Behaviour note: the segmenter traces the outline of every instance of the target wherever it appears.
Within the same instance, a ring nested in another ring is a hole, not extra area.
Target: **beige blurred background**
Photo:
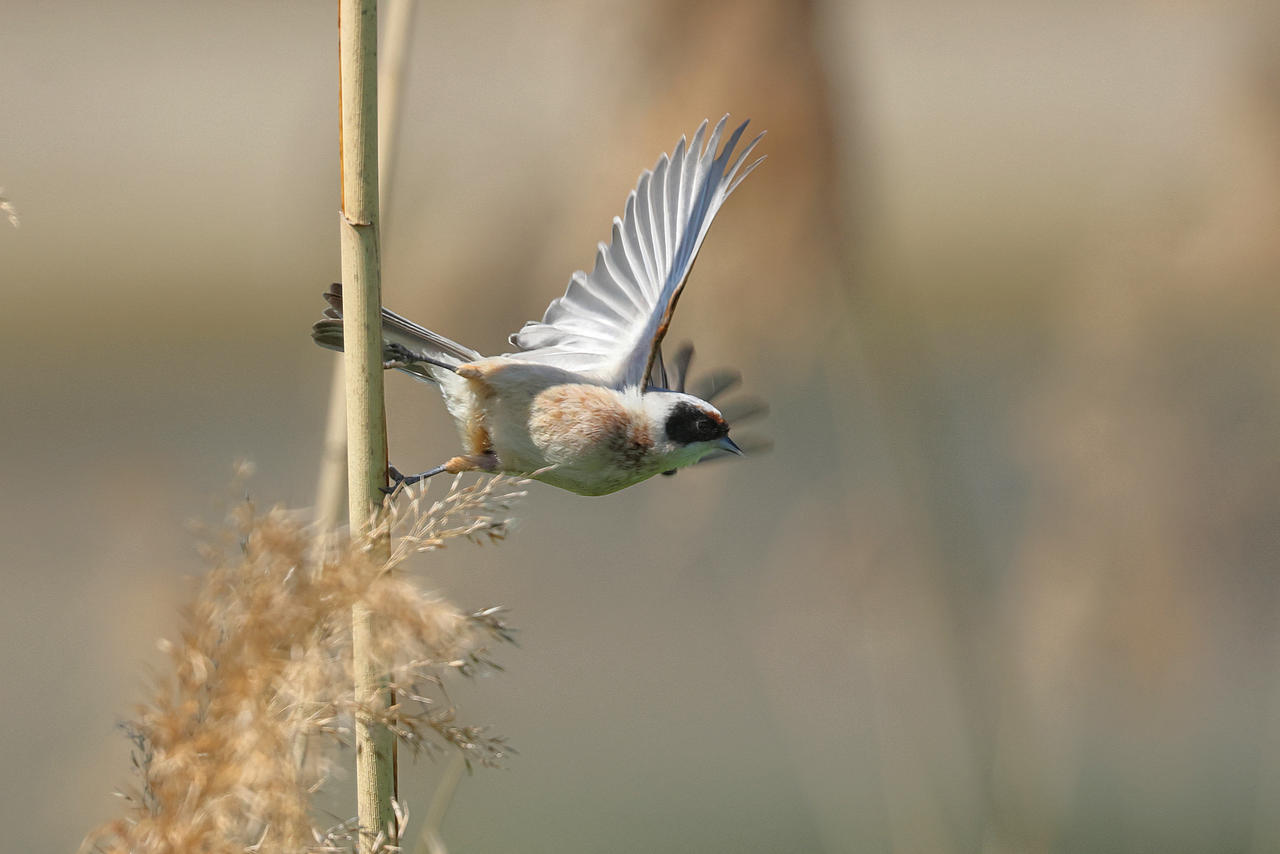
[[[508,605],[523,645],[500,653],[507,672],[453,688],[464,721],[491,724],[521,750],[506,769],[465,778],[443,828],[451,852],[1267,852],[1280,850],[1280,335],[1280,17],[1275,4],[1234,2],[661,2],[424,4],[415,20],[398,166],[384,232],[385,300],[399,311],[489,353],[591,261],[638,173],[706,116],[751,117],[770,159],[733,196],[709,237],[671,336],[697,340],[702,367],[735,363],[770,404],[774,452],[589,500],[535,485],[514,538],[497,548],[452,548],[421,564],[430,581],[464,606]],[[255,498],[303,508],[313,500],[332,356],[308,340],[323,288],[338,275],[335,11],[331,3],[7,4],[0,32],[0,183],[23,217],[19,230],[0,223],[3,595],[0,600],[5,727],[0,742],[0,823],[11,851],[68,851],[120,806],[110,792],[129,781],[128,745],[114,725],[130,713],[201,567],[186,520],[215,519],[236,458],[256,461]],[[453,431],[432,391],[396,375],[388,381],[392,460],[416,471],[453,452]],[[441,766],[421,761],[402,772],[408,806],[420,817]]]

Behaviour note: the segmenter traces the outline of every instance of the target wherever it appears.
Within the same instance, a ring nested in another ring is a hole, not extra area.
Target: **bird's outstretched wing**
[[[575,272],[564,295],[552,301],[541,322],[531,321],[509,339],[522,351],[512,355],[591,375],[616,388],[645,387],[677,301],[714,216],[730,193],[764,158],[742,165],[763,135],[756,136],[734,159],[734,149],[748,124],[744,122],[729,137],[722,150],[716,154],[728,116],[722,117],[703,146],[709,122],[703,121],[689,146],[683,136],[670,156],[662,154],[653,170],[646,170],[627,199],[623,218],[614,218],[611,243],[600,243],[593,272]]]

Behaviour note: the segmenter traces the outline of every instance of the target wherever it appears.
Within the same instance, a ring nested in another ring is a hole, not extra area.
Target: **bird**
[[[715,380],[704,399],[684,389],[693,348],[681,346],[668,373],[660,347],[711,222],[727,198],[766,157],[746,162],[765,133],[761,133],[733,154],[750,120],[739,125],[720,146],[728,118],[727,113],[708,134],[709,119],[702,121],[688,144],[684,136],[641,175],[625,202],[624,215],[613,219],[610,243],[599,243],[592,272],[574,272],[564,294],[551,302],[540,321],[529,321],[508,339],[516,351],[489,358],[385,308],[381,309],[384,365],[437,385],[460,436],[463,452],[421,474],[406,476],[390,465],[391,492],[437,474],[475,471],[528,477],[580,495],[605,495],[710,458],[743,454],[722,411],[710,402],[720,386],[734,383],[733,375]],[[342,288],[335,284],[324,294],[329,306],[311,331],[315,342],[328,349],[342,350]]]

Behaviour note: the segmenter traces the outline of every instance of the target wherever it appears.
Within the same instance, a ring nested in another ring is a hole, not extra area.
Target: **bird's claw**
[[[414,485],[430,477],[448,470],[447,465],[443,465],[418,474],[406,476],[393,466],[388,465],[388,477],[392,482],[392,486],[380,487],[381,491],[390,496],[396,496],[403,488]]]
[[[415,484],[423,479],[422,475],[418,475],[406,476],[393,466],[388,466],[388,477],[393,483],[389,486],[380,487],[380,490],[388,496],[395,496],[402,488]]]

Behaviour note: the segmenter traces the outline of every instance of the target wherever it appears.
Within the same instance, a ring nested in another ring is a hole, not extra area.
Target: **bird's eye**
[[[673,410],[665,425],[667,434],[673,441],[683,444],[712,441],[719,438],[727,433],[727,426],[710,414],[686,403],[682,403]]]

